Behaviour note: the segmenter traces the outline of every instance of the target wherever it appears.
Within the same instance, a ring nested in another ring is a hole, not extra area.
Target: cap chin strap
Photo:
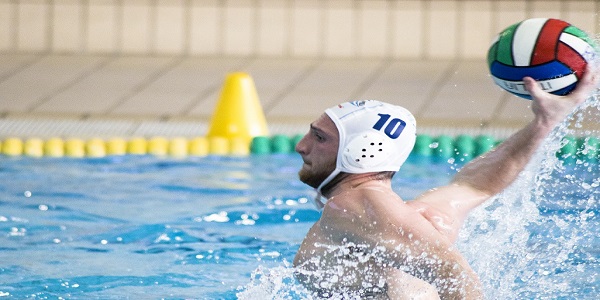
[[[314,205],[316,206],[319,211],[320,211],[324,208],[325,204],[322,200],[323,196],[321,192],[321,189],[327,184],[333,180],[341,171],[339,167],[336,167],[336,169],[320,184],[316,190],[317,194],[313,200]]]
[[[313,203],[318,210],[321,211],[323,210],[325,204],[321,200],[323,197],[320,191],[318,190],[317,189],[317,194],[313,200]]]

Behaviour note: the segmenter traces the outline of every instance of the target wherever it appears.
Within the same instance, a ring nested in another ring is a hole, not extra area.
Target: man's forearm
[[[454,179],[454,183],[468,185],[491,196],[501,191],[514,181],[518,175],[524,168],[542,142],[557,125],[565,120],[574,109],[588,98],[598,83],[600,77],[589,64],[575,90],[567,96],[556,96],[543,91],[531,76],[523,79],[527,89],[533,97],[532,104],[532,110],[535,116],[534,120],[494,150],[465,166]]]
[[[544,124],[536,119],[513,135],[495,149],[480,157],[474,160],[462,168],[453,179],[453,183],[461,184],[465,184],[491,195],[499,193],[514,181],[518,175],[525,167],[545,139],[554,128],[556,124]]]

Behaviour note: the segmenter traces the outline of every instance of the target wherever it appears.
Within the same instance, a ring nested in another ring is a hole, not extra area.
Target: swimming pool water
[[[296,173],[302,162],[297,154],[245,157],[215,157],[176,159],[141,156],[110,157],[99,159],[58,159],[0,158],[0,298],[11,299],[237,299],[302,299],[307,297],[293,279],[289,265],[307,230],[320,217],[308,199],[314,195],[311,189],[298,181]],[[598,165],[579,162],[557,167],[533,180],[520,180],[510,191],[473,213],[458,244],[481,277],[489,299],[595,299],[600,285],[600,251],[598,209]],[[411,157],[394,179],[394,185],[401,196],[409,199],[430,188],[447,183],[457,166],[446,162]]]

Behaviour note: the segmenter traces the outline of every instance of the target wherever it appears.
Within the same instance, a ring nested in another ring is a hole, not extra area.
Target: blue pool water
[[[320,217],[308,200],[314,193],[297,180],[297,171],[302,162],[298,155],[291,154],[241,158],[227,157],[190,158],[182,160],[141,156],[112,157],[99,159],[37,159],[0,157],[0,299],[253,299],[306,299],[303,288],[295,283],[289,265],[307,230]],[[600,285],[599,169],[597,164],[580,161],[562,164],[551,159],[542,161],[543,168],[532,167],[518,182],[499,197],[473,213],[461,236],[459,246],[480,275],[489,299],[595,299]],[[430,188],[447,183],[460,165],[412,157],[393,180],[400,196],[409,199]]]

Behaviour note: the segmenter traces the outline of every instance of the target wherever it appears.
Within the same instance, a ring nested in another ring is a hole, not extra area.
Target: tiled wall
[[[331,57],[367,57],[468,59],[484,57],[488,46],[494,35],[510,24],[531,17],[551,17],[564,19],[592,34],[600,32],[600,0],[576,1],[551,1],[409,0],[405,1],[381,0],[0,0],[0,52],[27,52],[114,54],[138,54],[222,56]]]

